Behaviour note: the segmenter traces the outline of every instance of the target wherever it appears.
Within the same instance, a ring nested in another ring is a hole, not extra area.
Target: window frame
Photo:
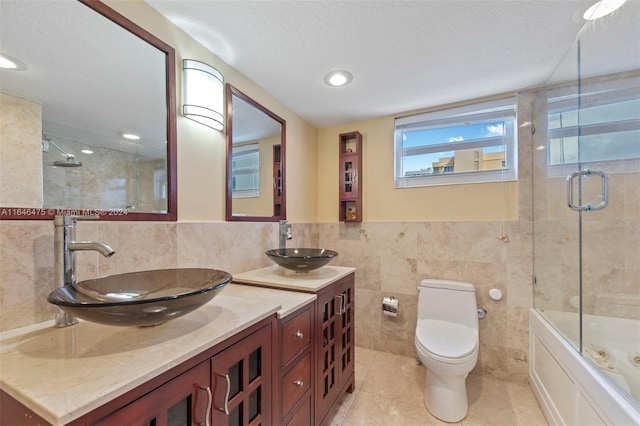
[[[260,154],[259,143],[256,142],[242,145],[234,146],[232,152],[234,159],[232,163],[231,180],[232,178],[232,198],[256,198],[260,196]],[[254,176],[253,180],[254,184],[253,188],[236,190],[236,177],[240,175],[250,175]],[[234,164],[243,156],[255,156],[255,166],[238,169]]]
[[[503,98],[473,103],[451,108],[446,108],[425,113],[395,118],[394,129],[394,184],[396,189],[418,187],[509,181],[516,181],[518,165],[517,160],[517,97],[514,95]],[[405,173],[402,163],[406,156],[413,155],[481,148],[498,145],[505,145],[505,157],[508,167],[496,170],[489,170],[436,174],[425,176],[400,176]],[[455,142],[451,142],[407,148],[403,148],[403,132],[407,130],[415,130],[435,128],[439,126],[457,123],[461,126],[470,121],[477,124],[499,121],[505,121],[505,136],[498,136]]]
[[[640,120],[636,118],[594,123],[580,123],[580,112],[596,107],[601,107],[637,99],[640,94],[640,88],[637,74],[624,75],[611,75],[600,78],[596,78],[578,83],[558,86],[549,89],[547,93],[546,114],[546,128],[547,133],[545,145],[548,168],[562,169],[566,166],[573,167],[584,164],[613,164],[626,161],[637,161],[640,157],[633,156],[620,158],[604,158],[588,159],[581,156],[582,152],[578,146],[577,159],[568,159],[564,160],[565,152],[561,154],[563,161],[556,161],[553,156],[554,150],[552,146],[552,141],[568,138],[576,138],[579,145],[581,138],[597,135],[614,135],[619,132],[636,131],[640,128]],[[577,118],[575,124],[550,128],[551,115],[560,115],[564,113],[575,113]]]

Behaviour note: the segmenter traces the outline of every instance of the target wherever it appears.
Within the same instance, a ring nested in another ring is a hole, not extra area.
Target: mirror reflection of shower
[[[105,135],[86,134],[77,129],[59,126],[54,123],[46,123],[42,130],[43,200],[46,208],[81,208],[127,212],[166,212],[167,194],[166,161],[164,157],[151,153],[137,142],[125,140],[116,135],[110,139],[111,147],[104,146]],[[79,163],[74,167],[69,167],[71,161]]]
[[[65,160],[58,160],[53,162],[53,165],[57,167],[82,167],[82,163],[80,161],[76,160],[74,155],[68,153],[58,146],[53,140],[50,136],[43,132],[42,141],[42,150],[47,153],[50,145],[51,145],[61,152],[65,156]]]

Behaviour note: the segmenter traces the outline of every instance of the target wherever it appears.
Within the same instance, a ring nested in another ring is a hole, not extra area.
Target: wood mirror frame
[[[286,189],[285,168],[286,152],[286,121],[230,84],[226,84],[225,88],[227,115],[227,128],[226,141],[227,145],[226,156],[226,221],[275,222],[286,219]],[[266,118],[270,118],[280,125],[280,143],[273,146],[273,154],[269,163],[274,165],[266,171],[273,177],[273,188],[269,187],[268,191],[272,194],[272,215],[260,215],[248,213],[234,214],[233,207],[233,154],[234,131],[237,135],[241,133],[238,126],[242,124],[238,116],[234,124],[234,99],[241,101],[256,110],[255,112],[264,114]]]
[[[70,207],[70,209],[25,207],[0,207],[0,219],[30,219],[51,220],[54,215],[63,213],[80,215],[93,214],[98,214],[100,220],[147,221],[177,221],[177,149],[176,108],[175,49],[141,27],[98,0],[77,0],[82,4],[88,7],[118,26],[145,41],[165,55],[166,96],[166,108],[167,114],[166,129],[167,155],[166,159],[167,185],[167,211],[161,213],[112,210],[86,209],[79,207]]]

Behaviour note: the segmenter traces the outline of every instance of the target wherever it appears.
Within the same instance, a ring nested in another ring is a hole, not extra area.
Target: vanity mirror
[[[231,221],[277,221],[286,219],[285,146],[286,121],[231,85],[227,83],[226,88],[227,112],[227,167],[226,220]]]
[[[0,54],[20,60],[19,69],[0,69],[0,99],[4,124],[0,132],[2,156],[0,175],[1,206],[0,219],[49,219],[61,209],[100,215],[101,220],[177,220],[177,208],[175,82],[175,52],[173,48],[97,0],[61,0],[53,2],[32,2],[4,0],[0,2]],[[41,176],[20,172],[24,169],[36,170]],[[26,193],[38,195],[29,198]]]

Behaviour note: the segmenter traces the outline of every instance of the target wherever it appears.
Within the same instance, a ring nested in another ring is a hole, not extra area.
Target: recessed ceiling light
[[[20,61],[16,59],[4,54],[0,54],[0,68],[10,70],[14,70],[21,71],[26,69],[26,65]]]
[[[93,151],[89,149],[82,149],[81,152],[85,154],[93,154],[94,151]]]
[[[353,79],[353,75],[347,71],[341,70],[335,70],[327,74],[324,78],[325,83],[333,87],[338,87],[346,85],[350,83]]]
[[[122,133],[121,136],[129,140],[139,140],[140,138],[140,136],[130,133]]]
[[[600,18],[609,14],[613,12],[622,6],[627,0],[601,0],[596,3],[592,6],[582,15],[585,20],[594,20]]]

